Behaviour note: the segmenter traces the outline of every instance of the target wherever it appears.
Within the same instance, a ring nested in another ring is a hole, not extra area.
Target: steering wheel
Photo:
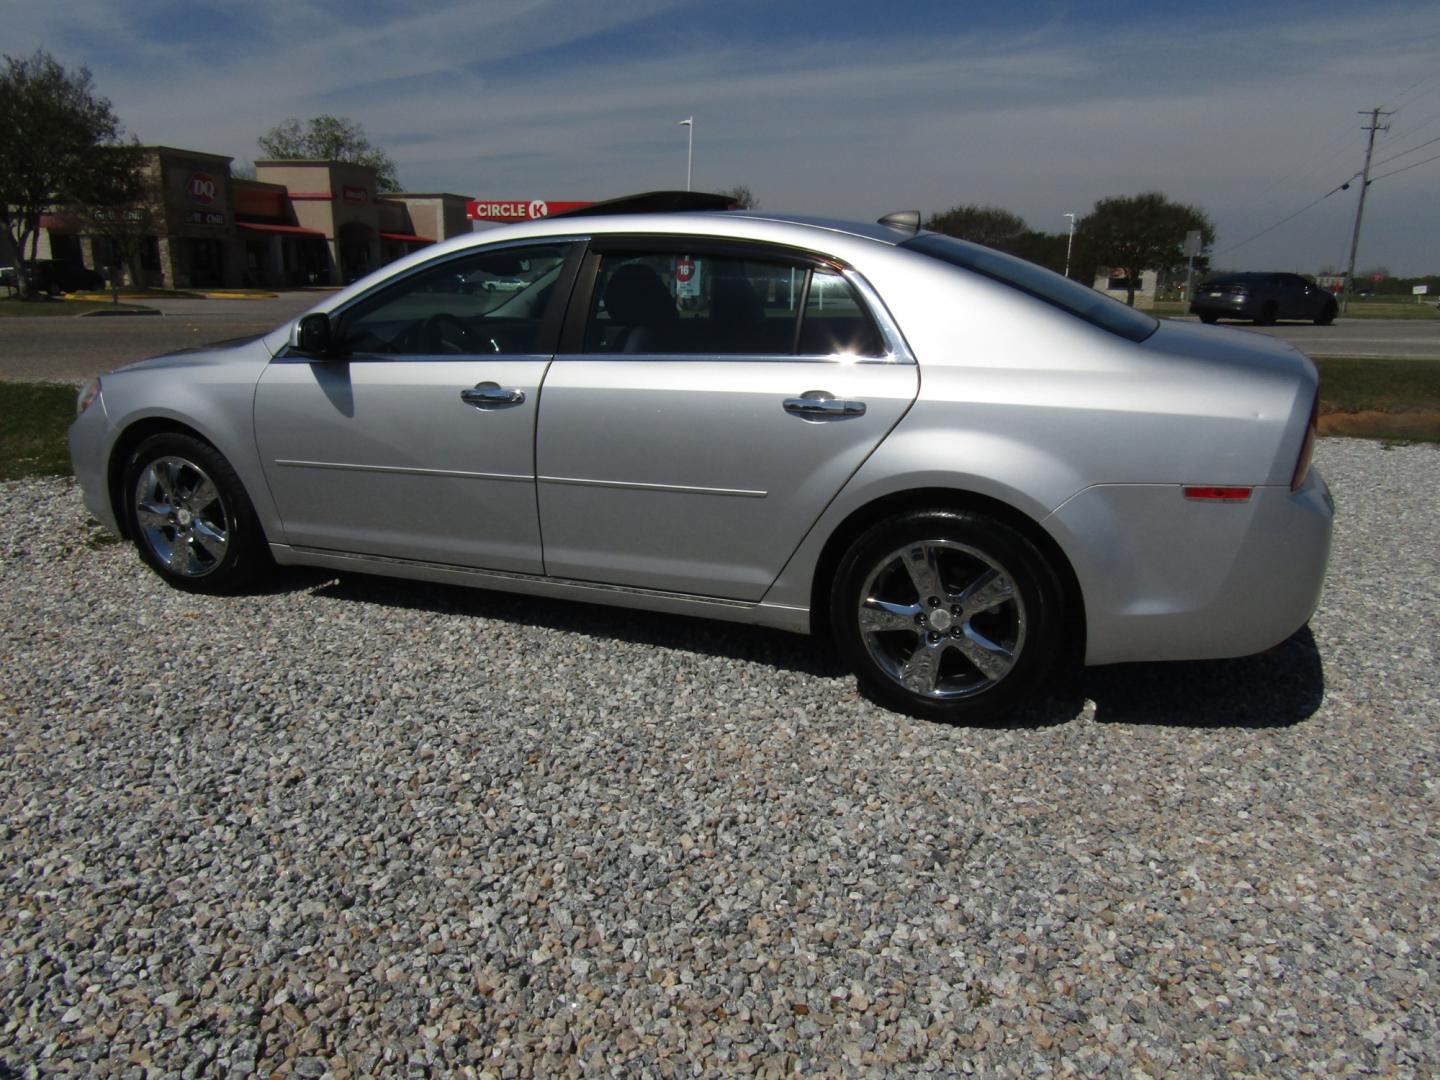
[[[465,354],[477,351],[469,326],[457,316],[447,313],[437,313],[427,318],[421,326],[419,336],[421,349],[428,354]]]

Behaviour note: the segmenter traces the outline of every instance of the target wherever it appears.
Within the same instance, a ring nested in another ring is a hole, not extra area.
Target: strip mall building
[[[147,199],[137,206],[113,211],[139,239],[139,284],[172,288],[287,287],[346,283],[421,246],[471,230],[466,197],[454,194],[378,193],[373,168],[338,162],[256,161],[254,181],[233,177],[230,157],[159,146],[146,148],[144,175]],[[53,213],[42,218],[39,256],[98,269],[115,264],[115,220],[108,225]]]

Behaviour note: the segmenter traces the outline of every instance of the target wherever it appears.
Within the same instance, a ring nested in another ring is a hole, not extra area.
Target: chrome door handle
[[[482,382],[474,387],[460,390],[460,397],[463,402],[478,408],[486,408],[522,404],[525,400],[525,391],[514,388],[503,388],[492,382]]]
[[[823,391],[807,391],[803,396],[785,399],[782,406],[786,412],[809,419],[824,419],[850,417],[865,415],[866,405],[863,401],[840,400]]]

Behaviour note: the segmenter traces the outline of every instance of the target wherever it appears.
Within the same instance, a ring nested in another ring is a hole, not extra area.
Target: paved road
[[[264,300],[164,300],[147,302],[163,312],[161,316],[111,317],[49,317],[0,319],[0,378],[79,382],[128,362],[175,349],[266,332],[319,301],[321,293],[295,292]],[[1440,359],[1440,321],[1372,320],[1341,320],[1329,328],[1297,323],[1265,328],[1238,327],[1291,341],[1311,356],[1341,355]]]
[[[1328,327],[1304,323],[1289,323],[1265,328],[1235,323],[1235,328],[1262,333],[1289,341],[1311,356],[1348,356],[1440,359],[1440,320],[1414,320],[1342,319]]]
[[[210,342],[265,333],[321,300],[323,294],[315,292],[290,292],[268,300],[158,300],[145,302],[162,312],[161,316],[68,317],[58,316],[0,318],[0,378],[78,382],[131,361],[169,351]]]

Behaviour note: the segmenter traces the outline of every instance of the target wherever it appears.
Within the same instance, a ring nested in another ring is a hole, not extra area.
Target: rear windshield
[[[1135,342],[1147,339],[1159,326],[1158,320],[1090,288],[1031,262],[978,245],[933,233],[924,233],[900,245],[1008,285],[1101,328]]]

